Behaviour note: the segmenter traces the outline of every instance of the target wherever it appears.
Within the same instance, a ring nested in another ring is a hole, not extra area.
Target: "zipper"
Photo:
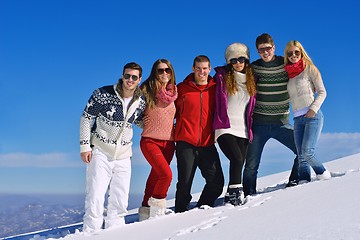
[[[203,105],[202,107],[203,95],[203,91],[200,91],[200,116],[198,130],[198,145],[200,144],[201,136],[200,132],[201,130],[201,125],[202,115],[202,111]]]
[[[129,104],[126,110],[126,113],[123,120],[123,124],[121,128],[120,129],[120,138],[117,140],[120,140],[120,144],[118,143],[116,146],[116,151],[114,152],[117,152],[117,149],[119,145],[121,145],[121,140],[125,137],[123,137],[125,133],[124,131],[125,127],[126,124],[128,119],[129,111],[131,107],[136,100],[134,100],[133,97]],[[125,108],[125,103],[123,99],[121,97],[122,108],[123,113]]]

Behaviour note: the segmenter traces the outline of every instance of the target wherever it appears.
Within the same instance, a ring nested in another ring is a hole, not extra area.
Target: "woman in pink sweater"
[[[144,127],[141,135],[140,146],[144,156],[151,166],[151,171],[147,181],[142,205],[139,209],[139,220],[141,221],[151,217],[160,216],[165,214],[166,206],[166,196],[172,180],[172,172],[170,167],[170,163],[173,157],[175,149],[175,145],[173,137],[174,133],[174,118],[176,110],[174,102],[177,97],[176,79],[173,67],[169,61],[165,59],[159,59],[153,65],[150,75],[141,86],[143,93],[146,98],[147,106],[145,110],[143,119]]]

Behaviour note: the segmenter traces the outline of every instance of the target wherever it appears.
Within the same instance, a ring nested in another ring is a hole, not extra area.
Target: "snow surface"
[[[333,178],[325,181],[316,181],[314,176],[312,182],[303,184],[290,188],[285,188],[289,172],[283,172],[258,179],[258,195],[248,198],[245,204],[237,207],[222,205],[213,208],[205,207],[201,209],[195,208],[184,213],[173,214],[154,218],[141,222],[136,221],[121,227],[103,230],[93,234],[85,234],[81,232],[70,234],[62,238],[72,240],[104,240],[127,239],[136,240],[140,239],[163,240],[179,240],[210,239],[223,240],[229,239],[274,240],[304,239],[319,240],[330,239],[334,240],[347,239],[345,240],[360,239],[360,153],[325,163],[326,168],[331,171]],[[168,200],[168,207],[172,207],[175,200]],[[199,194],[193,195],[193,201],[198,200]],[[138,209],[132,209],[129,214],[136,213]],[[45,239],[42,237],[36,236],[32,239]]]

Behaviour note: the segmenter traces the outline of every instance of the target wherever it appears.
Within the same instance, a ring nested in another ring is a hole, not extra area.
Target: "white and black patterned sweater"
[[[145,97],[141,95],[141,90],[137,88],[133,97],[129,104],[127,109],[125,109],[124,100],[116,90],[116,85],[111,85],[96,89],[91,96],[82,114],[80,121],[80,152],[92,151],[92,147],[97,147],[110,158],[116,160],[124,159],[132,156],[132,143],[133,131],[132,124],[134,123],[140,127],[142,127],[142,121],[141,121],[146,104]]]

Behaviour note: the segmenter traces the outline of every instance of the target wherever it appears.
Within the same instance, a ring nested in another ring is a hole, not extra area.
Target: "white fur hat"
[[[244,44],[240,43],[234,43],[230,45],[229,45],[226,50],[225,57],[227,63],[230,63],[230,59],[235,58],[244,57],[249,60],[250,60],[250,56],[248,47]]]

